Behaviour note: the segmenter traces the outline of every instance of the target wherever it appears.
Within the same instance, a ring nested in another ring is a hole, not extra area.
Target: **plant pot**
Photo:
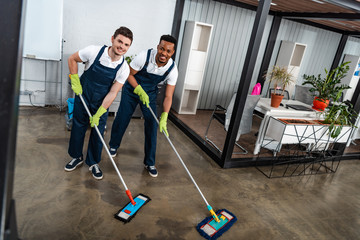
[[[279,107],[282,100],[284,96],[282,95],[272,93],[271,96],[271,107],[277,108]]]
[[[313,103],[313,109],[317,110],[324,111],[324,110],[329,104],[329,100],[317,100],[320,98],[316,97],[315,96]]]

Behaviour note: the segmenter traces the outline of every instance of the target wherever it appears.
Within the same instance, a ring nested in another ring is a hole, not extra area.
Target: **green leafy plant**
[[[265,74],[264,77],[269,79],[268,80],[269,82],[274,84],[274,89],[275,89],[274,93],[280,95],[284,95],[284,91],[287,87],[295,82],[292,74],[290,70],[289,72],[287,67],[282,67],[274,65],[272,69]]]
[[[133,60],[134,56],[126,56],[125,59],[126,60],[129,65],[132,60]]]
[[[308,84],[312,86],[309,90],[313,95],[317,97],[322,101],[331,99],[336,100],[334,99],[339,99],[345,89],[351,88],[345,84],[341,84],[341,80],[345,77],[349,69],[348,64],[351,62],[346,62],[341,64],[341,65],[334,69],[329,72],[325,67],[326,76],[323,78],[320,73],[316,78],[314,75],[308,75],[304,74],[303,77],[305,81],[301,84],[304,85]]]
[[[330,124],[329,129],[330,136],[335,139],[340,134],[343,127],[347,125],[352,127],[356,127],[353,123],[356,117],[357,117],[357,113],[354,110],[352,104],[348,101],[344,101],[346,102],[337,102],[332,105],[327,107],[326,111],[324,111],[324,114],[325,118],[323,122],[325,124]]]
[[[341,132],[342,128],[346,125],[354,127],[353,123],[354,119],[357,115],[353,108],[352,104],[348,101],[344,102],[339,102],[340,97],[341,97],[344,90],[352,88],[345,84],[341,84],[341,80],[345,77],[349,69],[348,64],[351,62],[344,62],[339,66],[329,72],[326,68],[325,70],[326,76],[322,78],[320,73],[316,78],[314,75],[311,76],[303,74],[303,78],[306,80],[301,84],[304,85],[308,84],[313,87],[308,90],[315,96],[319,98],[317,99],[324,102],[327,100],[331,99],[335,102],[327,107],[323,113],[325,119],[322,123],[329,124],[329,133],[332,138],[336,138]]]

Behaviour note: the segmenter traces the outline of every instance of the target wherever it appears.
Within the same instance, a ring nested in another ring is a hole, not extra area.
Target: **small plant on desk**
[[[274,107],[279,107],[280,104],[284,96],[284,92],[287,87],[295,82],[292,74],[292,70],[288,71],[290,70],[286,67],[282,67],[274,65],[272,69],[265,74],[264,76],[266,79],[267,77],[269,82],[274,84],[274,93],[271,94],[271,106]]]

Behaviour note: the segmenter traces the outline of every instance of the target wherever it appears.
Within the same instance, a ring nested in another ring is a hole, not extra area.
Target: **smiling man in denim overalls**
[[[71,55],[68,60],[72,88],[76,94],[75,99],[73,117],[73,123],[69,145],[68,153],[73,158],[65,167],[65,171],[73,171],[83,163],[83,155],[82,151],[83,147],[85,134],[89,124],[89,117],[78,95],[81,93],[91,113],[90,121],[91,127],[97,126],[102,136],[104,131],[108,114],[107,110],[116,97],[129,75],[130,69],[123,56],[129,48],[133,39],[133,34],[127,27],[119,27],[111,38],[112,45],[110,47],[104,46],[89,46]],[[95,179],[103,179],[103,174],[98,165],[101,159],[102,143],[94,128],[92,127],[85,161]],[[78,75],[78,62],[85,62],[85,70],[80,79]]]
[[[157,85],[163,81],[167,83],[165,93],[165,97],[163,103],[163,112],[161,115],[159,126],[160,132],[164,131],[168,136],[167,129],[167,117],[171,107],[174,90],[178,75],[178,71],[175,62],[170,58],[175,52],[177,39],[169,35],[163,35],[161,38],[156,50],[150,49],[142,52],[135,57],[130,64],[130,74],[128,80],[125,84],[122,93],[120,105],[112,127],[110,144],[110,153],[115,157],[123,136],[137,105],[139,104],[145,120],[144,126],[145,134],[145,147],[144,166],[152,177],[157,177],[158,173],[155,167],[155,160],[157,136],[157,123],[153,116],[148,108],[151,107],[154,112],[156,112],[156,100],[158,89]]]

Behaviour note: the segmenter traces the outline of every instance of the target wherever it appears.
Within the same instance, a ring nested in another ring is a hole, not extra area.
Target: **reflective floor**
[[[159,173],[158,178],[153,178],[143,169],[143,119],[132,119],[115,160],[128,187],[135,196],[140,193],[149,196],[152,200],[140,210],[131,222],[124,224],[112,216],[129,202],[122,185],[108,157],[104,151],[100,165],[105,179],[95,181],[85,165],[72,172],[65,172],[63,167],[70,160],[67,150],[70,133],[66,128],[64,114],[55,109],[47,108],[21,108],[19,114],[14,191],[19,237],[26,240],[59,239],[107,239],[172,240],[203,239],[196,230],[196,225],[209,215],[205,204],[177,157],[164,137],[159,134],[156,160]],[[360,183],[359,178],[360,160],[343,161],[335,174],[328,174],[283,178],[268,179],[255,168],[222,169],[186,136],[170,122],[168,128],[170,138],[195,179],[210,205],[215,209],[225,208],[237,216],[238,221],[218,239],[255,239],[302,239],[358,239],[360,235]],[[109,141],[111,125],[115,117],[109,117],[105,142]],[[88,147],[85,143],[84,150]]]

